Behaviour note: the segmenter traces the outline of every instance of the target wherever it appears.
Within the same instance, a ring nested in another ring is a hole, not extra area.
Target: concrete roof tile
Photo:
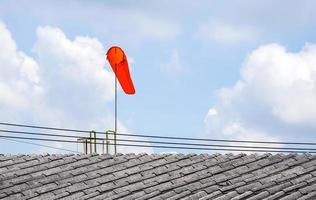
[[[13,199],[35,198],[40,199],[53,199],[57,198],[68,199],[147,199],[151,198],[162,199],[232,199],[236,200],[245,198],[250,199],[305,199],[316,197],[316,156],[312,154],[226,154],[188,154],[157,154],[149,155],[145,154],[87,155],[62,154],[56,155],[44,155],[0,155],[0,198]]]
[[[306,200],[315,199],[316,197],[316,191],[314,191],[309,193],[305,195],[304,195],[301,197],[296,200]]]
[[[232,200],[238,200],[243,199],[248,196],[252,195],[254,193],[251,191],[247,191],[243,193],[236,196],[231,199]]]

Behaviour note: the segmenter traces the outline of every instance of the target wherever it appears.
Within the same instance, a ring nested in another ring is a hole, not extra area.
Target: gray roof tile
[[[312,192],[307,194],[297,199],[298,200],[309,200],[307,199],[311,200],[309,199],[315,199],[316,197],[316,191],[314,191]]]
[[[155,196],[158,196],[164,199],[170,198],[171,197],[177,195],[177,193],[176,192],[172,190],[173,191],[166,192],[160,195],[157,195],[161,192],[159,190],[159,193]],[[156,190],[155,192],[157,192]]]
[[[284,183],[280,183],[272,187],[266,189],[266,192],[267,190],[270,194],[274,194],[278,192],[284,188],[291,186],[293,184],[290,182],[282,182]]]
[[[247,199],[249,200],[261,200],[266,197],[269,196],[269,192],[265,191],[261,192],[260,193],[250,197],[250,198]]]
[[[249,155],[243,154],[215,154],[211,155],[205,154],[198,155],[194,154],[159,154],[149,155],[145,154],[89,155],[76,155],[72,154],[62,155],[46,155],[0,155],[0,198],[11,199],[109,199],[218,199],[285,199],[311,199],[316,196],[316,156],[311,154],[253,154]]]
[[[253,194],[253,192],[251,191],[247,191],[243,193],[236,196],[231,199],[232,200],[237,200],[244,199],[244,198],[249,196]]]
[[[280,199],[278,198],[282,196],[286,193],[283,191],[279,191],[279,192],[272,194],[270,194],[270,196],[263,199],[266,200],[271,200]]]
[[[140,197],[136,198],[138,200],[144,200],[152,198],[159,195],[160,193],[160,191],[153,191],[153,192],[146,194],[145,194]]]
[[[185,191],[180,193],[179,193],[175,195],[174,196],[169,198],[169,200],[174,200],[183,198],[187,196],[192,192],[188,191]]]
[[[222,195],[223,195],[221,191],[216,191],[212,193],[205,196],[199,199],[202,200],[215,199],[216,198]]]
[[[309,192],[316,191],[316,183],[309,185],[303,188],[299,189],[299,193],[300,192],[303,194],[308,194]]]
[[[297,200],[298,198],[302,196],[303,195],[299,192],[298,191],[294,192],[285,196],[279,199],[282,200]]]
[[[199,192],[192,194],[191,195],[184,198],[182,199],[184,200],[195,199],[199,199],[207,195],[209,195],[204,191],[199,191]]]
[[[283,189],[283,190],[285,193],[295,190],[304,186],[308,184],[306,182],[302,182],[297,184],[296,184],[289,187]]]
[[[231,192],[224,194],[221,196],[216,198],[215,200],[229,200],[238,195],[239,194],[235,191],[231,191]]]
[[[96,192],[92,192],[88,194],[81,196],[76,199],[80,200],[84,200],[92,198],[97,196],[101,193],[98,191],[94,191]]]

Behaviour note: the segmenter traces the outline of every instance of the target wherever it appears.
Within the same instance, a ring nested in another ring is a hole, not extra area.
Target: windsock
[[[117,46],[112,46],[108,51],[106,55],[107,59],[109,62],[113,71],[121,86],[123,90],[126,94],[131,95],[135,94],[135,90],[132,79],[130,74],[128,62],[126,56],[124,52],[121,48]]]

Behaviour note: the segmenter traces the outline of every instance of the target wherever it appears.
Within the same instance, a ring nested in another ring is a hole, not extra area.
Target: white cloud
[[[80,86],[80,89],[83,89],[90,93],[93,92],[101,94],[104,100],[109,101],[114,97],[113,84],[114,77],[110,71],[104,69],[105,61],[105,50],[100,42],[96,38],[82,37],[76,37],[73,42],[69,40],[60,29],[47,26],[38,28],[37,32],[38,40],[35,46],[35,50],[39,57],[39,62],[41,66],[41,70],[44,73],[47,80],[47,84],[51,84],[52,86],[57,86],[57,84],[52,84],[55,81],[51,78],[59,78],[60,81],[68,81],[74,87]],[[68,89],[65,84],[62,88],[54,88],[50,87],[50,89]],[[89,91],[88,88],[92,88]]]
[[[10,115],[9,109],[26,109],[26,107],[30,106],[31,102],[37,95],[38,90],[40,90],[38,85],[39,81],[38,72],[38,66],[34,59],[21,52],[17,50],[16,45],[10,33],[6,28],[5,24],[0,21],[0,61],[1,65],[0,82],[0,108],[2,112],[6,112]]]
[[[186,73],[188,72],[188,68],[186,68],[182,63],[179,54],[178,50],[174,49],[171,53],[170,59],[168,63],[162,65],[162,67],[161,67],[163,71],[169,74],[181,74]]]
[[[263,98],[263,103],[269,106],[272,114],[281,120],[290,124],[313,125],[316,118],[316,107],[313,106],[316,99],[316,58],[316,46],[311,44],[304,47],[300,52],[296,53],[286,52],[286,49],[279,45],[274,44],[264,46],[253,52],[246,62],[242,70],[242,76],[246,85],[252,85],[253,88],[264,93],[267,98]],[[264,96],[261,94],[253,94],[256,95]]]
[[[257,40],[259,36],[259,31],[255,28],[250,26],[240,25],[229,24],[217,22],[215,23],[211,23],[207,23],[201,24],[199,28],[199,35],[204,39],[211,41],[219,42],[220,43],[233,44],[241,42],[252,42]]]
[[[68,39],[62,30],[54,27],[46,26],[37,28],[37,40],[34,46],[34,52],[37,56],[36,59],[26,55],[26,53],[18,51],[16,45],[9,32],[3,23],[0,23],[0,61],[3,65],[0,66],[0,70],[4,73],[0,73],[0,108],[2,112],[0,114],[2,120],[52,126],[85,129],[103,130],[112,126],[113,122],[113,115],[111,109],[114,93],[113,86],[114,76],[106,62],[104,46],[95,38],[78,36],[73,40]],[[25,145],[22,149],[17,149],[13,150],[12,146],[6,149],[9,152],[47,152],[56,153],[56,150],[44,147],[35,149]],[[120,152],[152,152],[152,148],[142,148],[118,147]],[[76,145],[64,143],[57,145],[53,142],[45,143],[45,144],[62,148],[68,148],[72,150],[76,150]],[[118,131],[127,132],[127,129],[120,120],[118,126]],[[104,137],[104,135],[100,135],[97,137]],[[62,134],[71,134],[66,132]]]
[[[219,138],[221,139],[226,138],[240,140],[247,140],[270,141],[279,141],[279,137],[272,136],[267,132],[264,130],[252,128],[252,126],[247,126],[250,125],[246,122],[240,122],[241,120],[236,116],[232,116],[232,113],[224,113],[226,111],[220,111],[224,112],[214,115],[210,112],[207,114],[205,122],[207,126],[208,132],[214,138]],[[251,144],[247,144],[248,146],[250,145],[251,147]],[[232,144],[235,145],[237,144]],[[269,145],[264,145],[267,146]]]
[[[217,110],[213,108],[212,108],[210,109],[209,110],[207,116],[216,116],[217,114]]]
[[[316,129],[315,123],[316,117],[316,108],[314,105],[316,101],[316,45],[308,44],[299,52],[287,52],[285,48],[277,44],[268,44],[260,47],[252,52],[245,61],[241,69],[241,77],[232,88],[222,88],[218,93],[218,101],[210,110],[206,117],[205,121],[210,132],[218,137],[226,137],[238,139],[274,140],[279,140],[285,136],[284,130],[287,138],[295,138],[296,135],[295,130],[300,130],[301,134],[309,134],[303,131],[308,127],[312,130]],[[214,116],[215,110],[217,114]]]

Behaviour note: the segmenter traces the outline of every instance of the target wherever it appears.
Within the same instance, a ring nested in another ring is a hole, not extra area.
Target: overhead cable
[[[238,151],[243,152],[241,151],[256,152],[269,152],[282,153],[280,152],[287,153],[316,153],[316,151],[310,150],[311,151],[305,150],[307,151],[297,150],[273,150],[253,149],[231,148],[216,148],[196,147],[174,146],[151,145],[141,144],[135,144],[119,143],[116,145],[120,146],[124,146],[143,147],[159,148],[176,149],[184,149],[199,150],[203,150],[228,151]],[[0,138],[9,138],[18,139],[29,140],[48,141],[58,142],[73,143],[78,143],[77,141],[69,140],[52,139],[44,138],[25,137],[13,136],[8,136],[0,135]],[[94,143],[97,144],[104,144],[102,143]],[[110,143],[109,145],[115,145],[111,143]]]
[[[200,138],[181,137],[169,136],[149,135],[140,134],[122,133],[117,133],[117,135],[125,136],[142,137],[146,138],[167,139],[183,140],[196,141],[203,141],[220,142],[241,143],[249,143],[270,144],[274,144],[295,145],[316,145],[316,143],[314,142],[286,142],[268,141],[264,141],[244,140],[232,140],[220,139]],[[62,128],[43,126],[38,126],[22,124],[0,122],[0,125],[11,126],[28,128],[41,129],[59,131],[75,132],[82,133],[87,133],[92,132],[88,130],[72,129],[66,128]],[[95,131],[96,133],[101,134],[114,134],[114,132],[108,132],[108,133],[101,131]]]
[[[146,143],[158,144],[171,145],[198,146],[219,147],[237,148],[256,149],[268,149],[289,150],[295,150],[312,151],[316,151],[316,149],[314,148],[310,148],[290,147],[282,147],[262,146],[256,146],[236,145],[230,145],[210,144],[194,143],[174,142],[157,141],[147,140],[124,139],[117,139],[117,141],[127,142]],[[44,133],[32,132],[22,131],[8,130],[0,129],[0,132],[7,133],[21,134],[28,135],[44,136],[51,137],[58,137],[82,139],[91,140],[106,140],[105,138],[99,138],[81,137],[74,135],[68,135],[52,134]],[[114,141],[113,140],[115,139],[109,138],[107,140]],[[103,144],[101,143],[95,143],[98,144]]]
[[[78,151],[75,151],[63,148],[55,147],[49,145],[45,145],[31,142],[29,142],[21,140],[18,140],[6,138],[1,137],[3,138],[0,138],[1,139],[15,142],[27,144],[38,146],[49,148],[59,150],[70,152],[75,153],[82,153]]]

